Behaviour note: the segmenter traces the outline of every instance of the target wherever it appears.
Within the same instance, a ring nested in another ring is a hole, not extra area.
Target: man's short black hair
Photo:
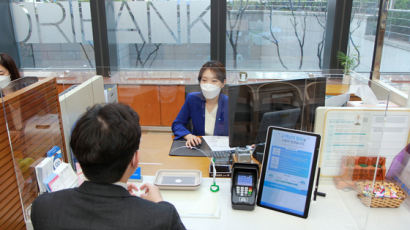
[[[96,105],[87,111],[77,122],[73,130],[71,137],[70,145],[74,154],[81,166],[84,174],[90,181],[101,183],[113,183],[119,181],[124,173],[134,154],[139,148],[141,133],[138,114],[131,108],[125,104],[111,103],[113,104]]]

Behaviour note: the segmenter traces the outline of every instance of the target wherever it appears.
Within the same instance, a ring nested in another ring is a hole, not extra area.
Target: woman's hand
[[[201,144],[202,141],[200,137],[190,134],[189,134],[185,136],[184,137],[185,141],[186,139],[186,146],[190,148],[194,147],[200,144]]]

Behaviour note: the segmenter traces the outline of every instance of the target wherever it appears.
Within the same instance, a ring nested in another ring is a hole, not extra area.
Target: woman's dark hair
[[[133,109],[126,105],[122,104],[112,103],[113,104],[96,105],[87,111],[77,122],[72,132],[70,144],[74,154],[80,164],[84,174],[90,181],[101,183],[113,183],[120,180],[132,159],[139,147],[141,132],[138,115]]]
[[[199,83],[201,81],[203,73],[208,69],[213,73],[216,75],[217,79],[223,83],[225,83],[224,82],[226,78],[226,70],[224,66],[221,62],[217,61],[208,61],[202,66],[199,72],[198,79]]]
[[[12,81],[20,78],[20,74],[14,61],[12,57],[5,53],[0,53],[0,65],[7,69],[10,75],[10,77]]]

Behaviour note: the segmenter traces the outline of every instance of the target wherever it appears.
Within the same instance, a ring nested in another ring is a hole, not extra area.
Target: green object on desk
[[[216,185],[215,181],[210,187],[210,191],[214,192],[218,192],[219,190],[219,185]]]

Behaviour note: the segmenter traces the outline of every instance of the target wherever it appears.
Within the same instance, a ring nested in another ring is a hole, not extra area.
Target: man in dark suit
[[[128,106],[120,104],[107,104],[105,105],[96,105],[86,112],[77,122],[72,133],[70,144],[73,151],[82,168],[84,174],[88,180],[77,188],[42,194],[33,202],[31,216],[34,229],[150,229],[186,229],[173,205],[162,200],[161,194],[156,186],[146,183],[139,188],[135,186],[127,186],[126,182],[136,169],[138,162],[138,151],[141,134],[138,114]],[[146,190],[140,197],[133,195],[133,190]]]

